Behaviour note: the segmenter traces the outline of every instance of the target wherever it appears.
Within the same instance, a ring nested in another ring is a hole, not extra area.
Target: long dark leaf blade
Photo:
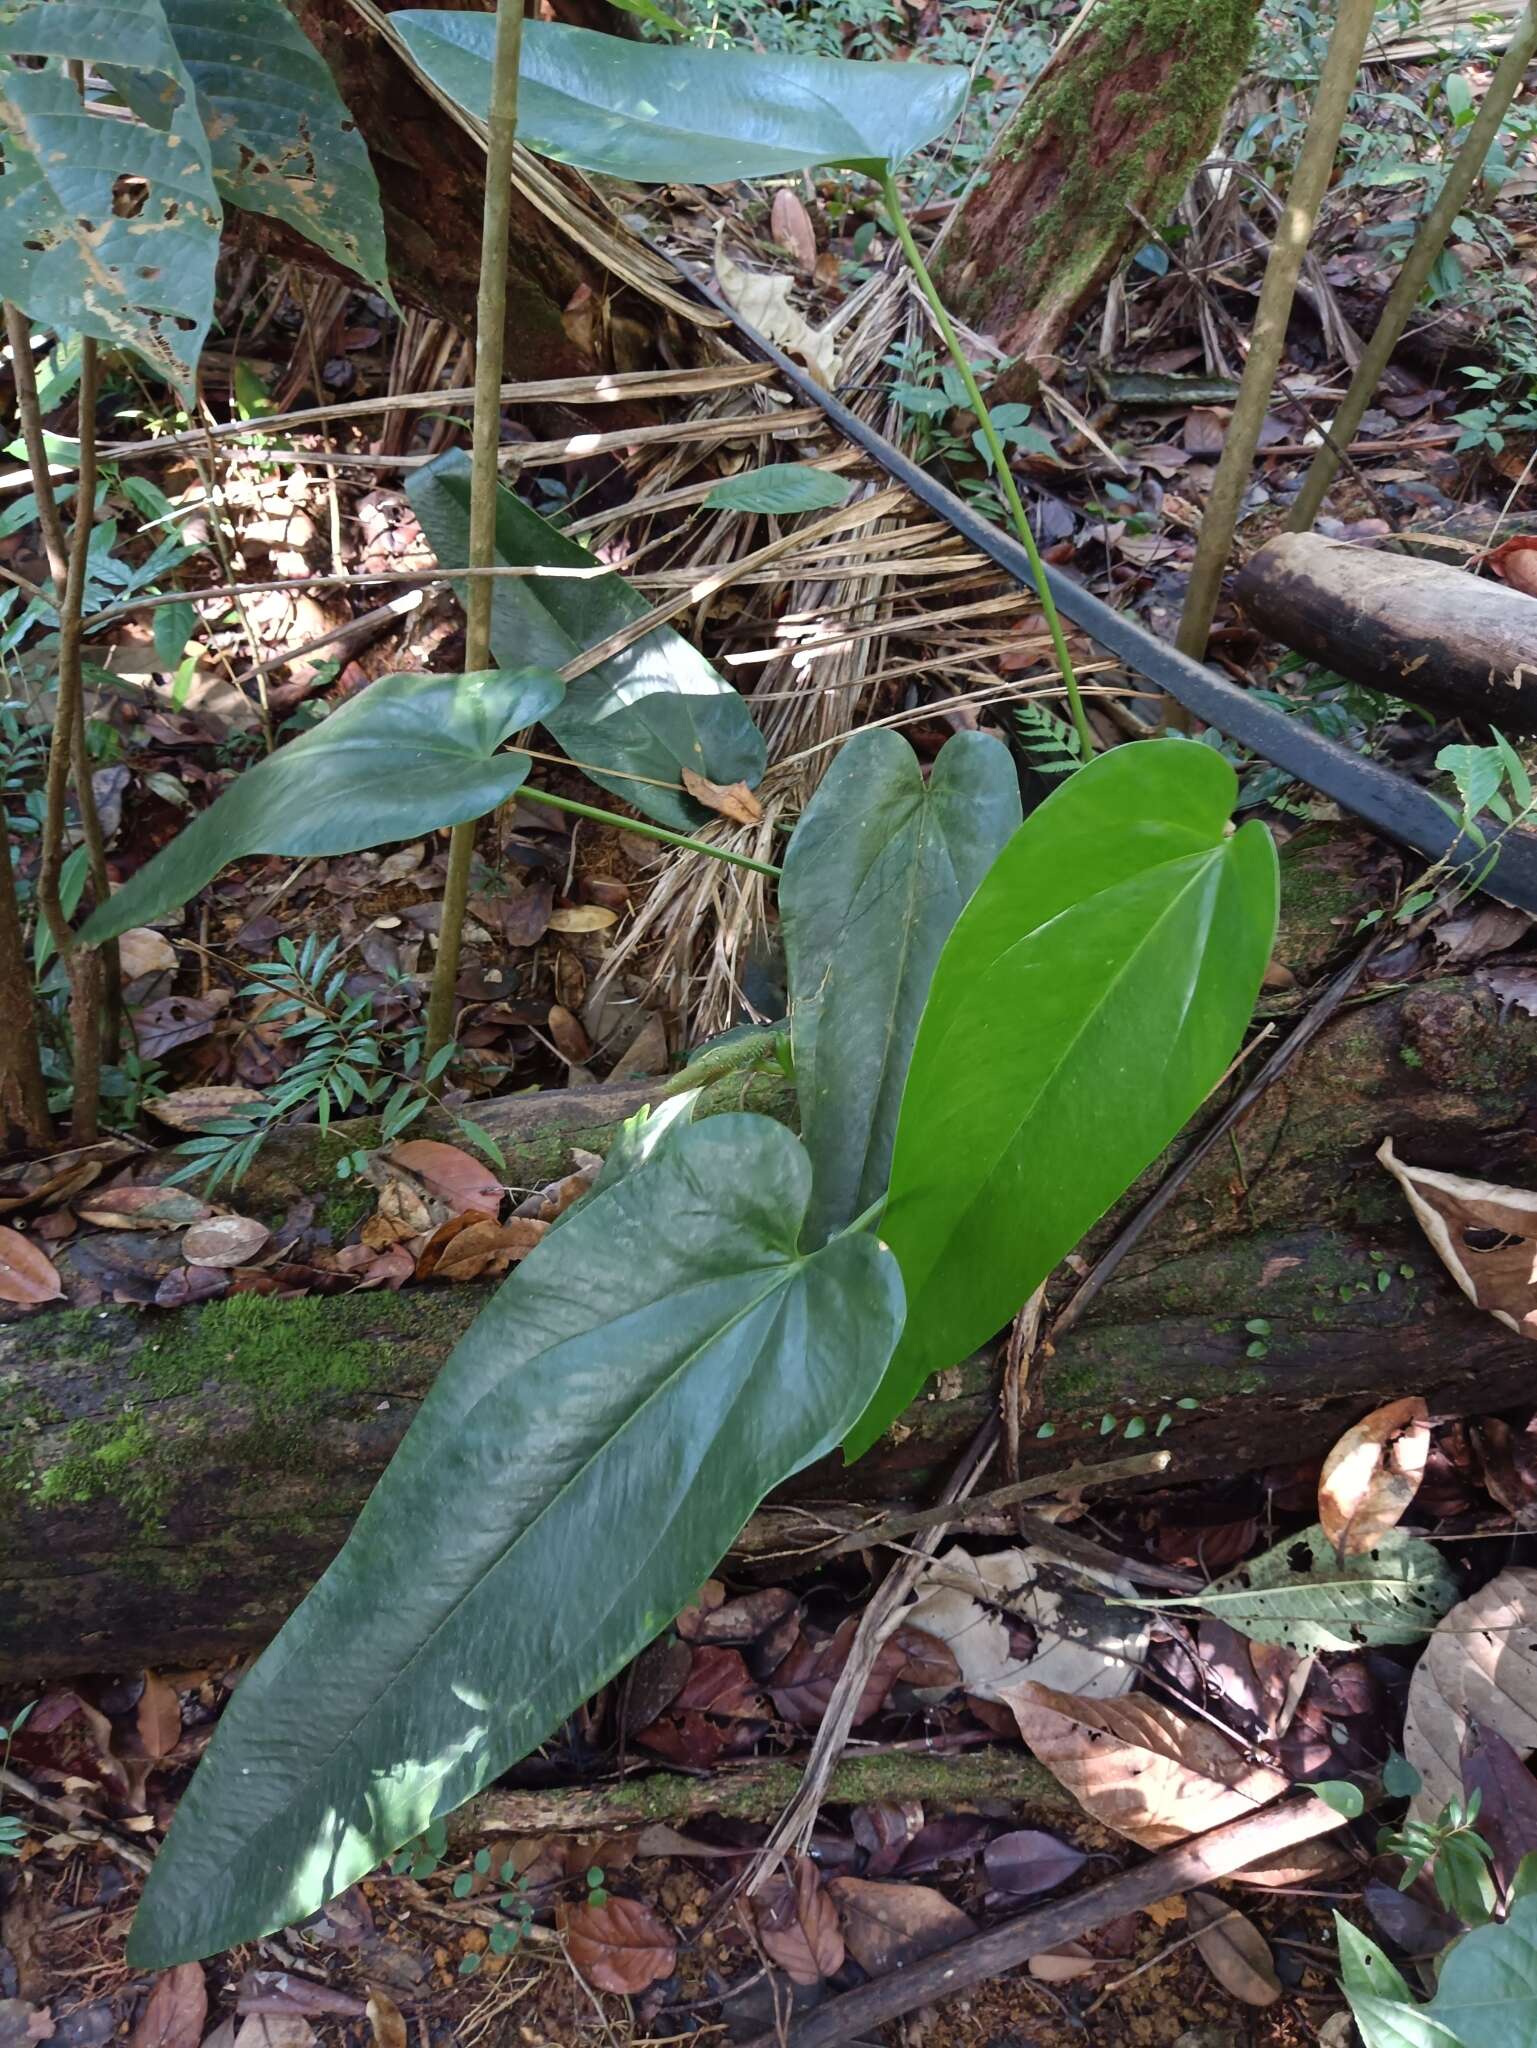
[[[958,734],[945,743],[926,781],[908,741],[893,731],[874,729],[848,741],[797,824],[785,861],[779,897],[789,973],[793,1051],[803,1137],[816,1174],[808,1229],[813,1243],[845,1225],[885,1192],[908,1064],[939,953],[963,907],[1021,820],[1017,773],[1006,747],[984,734]]]
[[[793,1135],[764,1118],[728,1113],[681,1133],[647,1163],[569,1215],[515,1272],[452,1355],[340,1556],[235,1695],[157,1861],[129,1942],[135,1968],[208,1955],[306,1915],[523,1755],[661,1629],[690,1597],[767,1490],[833,1445],[872,1393],[901,1326],[901,1286],[894,1259],[870,1236],[847,1236],[808,1256],[796,1248],[810,1190],[810,1162]]]
[[[569,754],[586,765],[594,780],[665,826],[693,832],[712,815],[677,789],[655,787],[636,776],[677,784],[685,767],[720,784],[759,782],[766,762],[764,742],[742,699],[688,642],[665,625],[570,685],[562,704],[543,721]],[[497,495],[496,551],[498,563],[565,572],[544,578],[497,578],[493,599],[493,644],[500,658],[560,667],[651,610],[639,593],[503,488]],[[464,451],[450,451],[414,474],[407,484],[408,499],[440,563],[452,569],[467,560],[470,463]]]
[[[958,117],[970,86],[966,70],[911,62],[849,60],[632,41],[558,24],[529,21],[524,30],[518,114],[520,139],[543,156],[641,183],[719,183],[835,164],[872,171],[900,161],[941,134]],[[480,119],[488,110],[494,18],[481,13],[407,9],[390,17],[418,65],[435,84]]]
[[[525,779],[531,763],[527,753],[496,751],[510,735],[546,716],[562,694],[558,678],[537,669],[495,670],[467,676],[401,675],[382,678],[311,730],[252,767],[90,917],[82,936],[94,945],[149,922],[190,899],[223,865],[250,854],[333,855],[401,840],[482,815],[509,797]]]
[[[1181,740],[1114,750],[1078,772],[1026,820],[963,913],[942,953],[912,1059],[894,1147],[891,1196],[881,1227],[901,1263],[910,1307],[906,1333],[878,1397],[849,1440],[851,1456],[867,1448],[930,1376],[991,1337],[1182,1127],[1217,1082],[1240,1042],[1274,941],[1278,871],[1271,837],[1256,821],[1227,836],[1237,778],[1213,750]]]

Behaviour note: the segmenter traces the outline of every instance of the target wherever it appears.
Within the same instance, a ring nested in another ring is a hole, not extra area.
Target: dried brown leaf
[[[1186,1895],[1187,1914],[1192,1931],[1197,1929],[1195,1947],[1219,1984],[1241,2002],[1261,2008],[1279,2000],[1282,1990],[1267,1941],[1254,1924],[1212,1892],[1194,1891]]]
[[[61,1279],[52,1261],[36,1246],[9,1226],[0,1226],[0,1300],[23,1306],[33,1306],[61,1298],[63,1291]]]
[[[680,773],[684,788],[701,805],[734,822],[747,826],[760,824],[764,815],[761,805],[747,784],[741,781],[728,785],[718,784],[684,766]]]
[[[488,1165],[459,1147],[429,1139],[408,1140],[390,1148],[384,1157],[419,1178],[429,1193],[450,1204],[456,1214],[473,1212],[492,1217],[498,1215],[505,1193],[503,1185]]]
[[[827,1883],[825,1890],[837,1903],[847,1951],[871,1977],[906,1966],[936,1950],[976,1933],[974,1921],[936,1889],[910,1883],[884,1883],[842,1876]]]
[[[122,979],[126,982],[132,982],[150,974],[174,971],[176,964],[176,952],[163,934],[151,928],[131,928],[119,936],[117,942]]]
[[[1537,1749],[1537,1569],[1509,1568],[1448,1612],[1433,1633],[1411,1677],[1403,1739],[1406,1758],[1421,1774],[1422,1786],[1412,1803],[1415,1816],[1433,1821],[1447,1801],[1462,1791],[1461,1757],[1471,1721],[1496,1732],[1524,1759]]]
[[[1188,1720],[1172,1708],[1139,1694],[1108,1700],[1070,1696],[1022,1679],[1002,1692],[1030,1749],[1094,1818],[1147,1848],[1158,1849],[1250,1812],[1287,1789],[1288,1780],[1282,1773],[1249,1762],[1234,1742],[1206,1723]]]
[[[818,1869],[809,1857],[797,1857],[791,1876],[779,1874],[769,1880],[752,1901],[755,1928],[762,1951],[796,1984],[810,1986],[833,1974],[844,1964],[845,1944],[836,1906],[825,1890]]]
[[[1494,567],[1509,587],[1537,598],[1537,535],[1516,535],[1491,551],[1485,558],[1486,565]]]
[[[771,208],[770,229],[773,240],[790,253],[801,270],[809,274],[815,271],[817,256],[816,234],[809,214],[799,195],[790,187],[784,186],[775,193]]]
[[[1404,1164],[1398,1160],[1390,1138],[1378,1150],[1377,1159],[1401,1185],[1430,1243],[1469,1299],[1523,1337],[1537,1340],[1537,1288],[1532,1277],[1537,1259],[1537,1193]]]
[[[676,1962],[676,1939],[649,1904],[640,1900],[611,1897],[602,1906],[585,1901],[562,1909],[559,1919],[570,1962],[594,1989],[626,1995],[638,1994],[671,1974]]]
[[[246,1264],[262,1251],[271,1236],[268,1227],[253,1218],[231,1215],[214,1217],[190,1227],[182,1240],[182,1252],[189,1264],[219,1268],[233,1268]]]
[[[172,1129],[196,1132],[206,1130],[209,1125],[260,1103],[263,1099],[260,1091],[250,1087],[234,1085],[209,1085],[180,1088],[147,1101],[144,1106],[149,1114]]]
[[[1329,1451],[1320,1476],[1318,1494],[1319,1524],[1342,1555],[1361,1555],[1399,1524],[1413,1501],[1425,1469],[1430,1441],[1427,1404],[1417,1395],[1385,1404],[1348,1430]]]
[[[616,922],[616,911],[602,906],[590,904],[563,907],[552,911],[548,919],[548,928],[562,934],[589,934],[607,929]]]
[[[201,1964],[184,1963],[162,1972],[155,1978],[147,2001],[131,2036],[130,2048],[198,2048],[207,2014],[208,1999]]]
[[[146,1756],[157,1760],[170,1754],[180,1740],[182,1729],[180,1700],[176,1688],[154,1670],[146,1670],[144,1686],[136,1712],[136,1727],[140,1743]]]
[[[375,2048],[408,2048],[408,2037],[405,2019],[396,2004],[382,1991],[375,1989],[370,1992],[367,2002],[367,2013]]]
[[[98,1227],[117,1229],[180,1229],[205,1220],[212,1214],[209,1205],[188,1190],[179,1186],[129,1185],[97,1191],[74,1205],[80,1220]]]

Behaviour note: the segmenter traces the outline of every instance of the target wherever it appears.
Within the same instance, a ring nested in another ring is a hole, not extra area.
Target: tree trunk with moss
[[[1215,140],[1224,109],[1242,79],[1253,42],[1257,0],[1101,0],[1036,80],[1010,126],[995,140],[982,177],[965,198],[938,255],[938,276],[951,306],[969,325],[997,340],[1027,374],[1046,370],[1076,313],[1154,227],[1162,225]]]
[[[1168,1482],[1219,1479],[1320,1454],[1344,1428],[1383,1401],[1417,1391],[1437,1415],[1489,1411],[1530,1396],[1533,1349],[1468,1303],[1443,1271],[1373,1154],[1386,1134],[1406,1161],[1537,1187],[1537,1033],[1467,972],[1365,989],[1194,1177],[1030,1385],[1022,1435],[1026,1470],[1047,1471],[1157,1442],[1173,1455]],[[264,1641],[335,1553],[444,1359],[485,1301],[483,1288],[427,1288],[288,1300],[243,1296],[175,1312],[113,1306],[15,1315],[0,1327],[0,1678],[190,1660]],[[853,1469],[832,1458],[798,1477],[779,1503],[925,1503],[997,1398],[995,1362],[982,1354],[940,1376],[881,1443]],[[1268,1000],[1282,1019],[1299,1016],[1366,909],[1381,901],[1372,843],[1312,827],[1283,850],[1283,934],[1276,954],[1298,986]],[[649,1091],[630,1086],[512,1098],[476,1112],[502,1138],[513,1183],[534,1186],[565,1169],[572,1144],[599,1151]],[[284,1133],[240,1195],[243,1208],[278,1219],[301,1191],[324,1196],[337,1154],[371,1136],[357,1129]],[[750,1106],[788,1119],[793,1100],[782,1082],[751,1083]],[[1122,1204],[1123,1217],[1157,1184],[1163,1161]],[[716,1088],[713,1107],[737,1108],[744,1084]],[[340,1232],[359,1220],[350,1195],[331,1219]],[[802,1520],[779,1548],[805,1540]]]

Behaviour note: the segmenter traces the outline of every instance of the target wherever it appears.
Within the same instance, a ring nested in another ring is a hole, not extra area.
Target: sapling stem
[[[521,798],[688,851],[700,854],[724,863],[741,867],[770,878],[778,878],[782,871],[778,867],[755,860],[743,854],[668,830],[645,821],[634,819],[571,799],[524,786],[518,793]]]
[[[476,323],[468,566],[474,570],[491,565],[495,549],[495,520],[513,168],[524,0],[498,0],[492,73],[480,271]],[[472,819],[452,829],[438,947],[425,1024],[424,1058],[429,1062],[452,1037],[455,992],[477,825]],[[476,673],[492,668],[491,631],[493,580],[483,576],[471,580],[466,591],[466,673]]]
[[[880,172],[886,212],[959,376],[988,447],[992,465],[1009,510],[1011,522],[1029,560],[1036,592],[1066,692],[1083,759],[1091,759],[1098,749],[1087,717],[1060,619],[1031,527],[993,418],[943,300],[929,272],[906,218],[899,189],[889,165]]]

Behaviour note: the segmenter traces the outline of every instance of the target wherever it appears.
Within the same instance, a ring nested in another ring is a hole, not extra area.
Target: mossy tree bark
[[[1537,1186],[1537,1032],[1467,973],[1402,986],[1367,986],[1198,1173],[1028,1389],[1025,1469],[1050,1470],[1150,1444],[1164,1414],[1171,1482],[1224,1476],[1321,1452],[1344,1428],[1384,1400],[1420,1392],[1436,1415],[1494,1410],[1531,1394],[1531,1346],[1470,1306],[1444,1273],[1373,1154],[1386,1134],[1407,1162]],[[449,1351],[484,1301],[480,1288],[279,1300],[244,1296],[172,1313],[114,1306],[15,1316],[0,1326],[0,1678],[183,1661],[265,1640],[331,1558]],[[997,1398],[994,1361],[981,1355],[941,1377],[869,1457],[847,1470],[834,1458],[800,1476],[782,1500],[922,1503]],[[1381,895],[1370,844],[1313,827],[1283,853],[1284,930],[1277,956],[1306,990]],[[648,1091],[629,1087],[511,1098],[477,1113],[503,1139],[514,1183],[533,1186],[564,1169],[572,1144],[600,1150]],[[285,1134],[242,1194],[242,1206],[277,1217],[301,1189],[324,1192],[336,1153],[369,1137],[353,1130]],[[750,1105],[788,1119],[792,1099],[782,1083],[754,1082]],[[714,1107],[738,1107],[742,1083],[719,1084]],[[1123,1217],[1157,1182],[1155,1167],[1122,1206]],[[1300,1016],[1308,997],[1288,992],[1279,1007]],[[359,1217],[339,1206],[337,1229]]]
[[[1253,40],[1257,0],[1102,0],[1036,80],[1012,124],[995,140],[983,177],[965,199],[936,259],[937,276],[953,309],[971,326],[995,338],[1026,373],[1045,369],[1080,307],[1155,226],[1163,222],[1213,143],[1225,107],[1242,78]]]

